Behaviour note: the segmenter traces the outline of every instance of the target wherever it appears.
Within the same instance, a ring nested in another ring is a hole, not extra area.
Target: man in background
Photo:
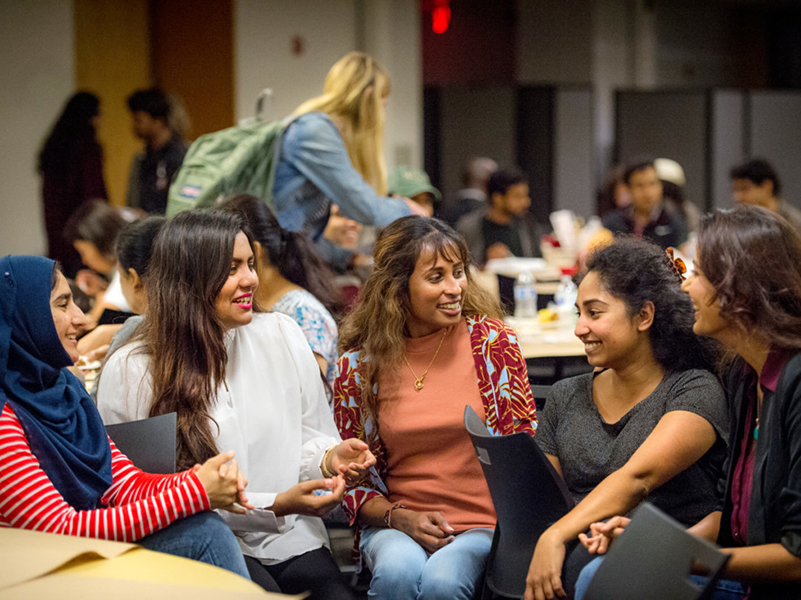
[[[679,248],[687,239],[687,227],[680,215],[665,209],[662,183],[651,159],[634,162],[627,167],[624,174],[624,181],[630,190],[631,204],[608,213],[603,220],[604,226],[614,234],[629,234],[649,239],[664,248],[673,247]]]
[[[531,203],[528,184],[523,174],[515,169],[502,169],[493,173],[489,178],[487,185],[488,203],[461,218],[455,228],[464,236],[474,261],[478,265],[482,265],[488,260],[512,257],[530,257],[538,255],[538,238],[527,217],[528,209]]]
[[[182,127],[178,125],[180,108],[175,104],[175,100],[158,88],[135,91],[128,99],[127,103],[132,116],[133,131],[137,138],[144,142],[144,150],[135,157],[130,169],[127,202],[128,206],[141,209],[149,213],[162,214],[166,212],[168,189],[183,161],[187,148],[182,136]]]
[[[801,233],[801,212],[780,197],[781,187],[779,178],[774,168],[766,161],[762,159],[754,159],[735,166],[729,171],[735,202],[763,207],[785,218],[795,229]]]

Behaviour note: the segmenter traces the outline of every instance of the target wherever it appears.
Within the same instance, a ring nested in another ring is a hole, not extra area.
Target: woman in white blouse
[[[107,425],[176,411],[178,416],[177,455],[180,468],[190,467],[217,453],[216,448],[235,449],[242,469],[249,477],[248,497],[256,508],[245,515],[223,515],[239,539],[252,579],[268,590],[294,594],[309,590],[314,598],[351,598],[351,593],[327,548],[327,536],[320,517],[341,501],[346,480],[356,480],[375,460],[364,443],[348,440],[341,442],[331,415],[317,363],[297,323],[280,313],[259,313],[253,295],[258,284],[252,240],[244,233],[240,216],[213,211],[191,211],[179,214],[164,227],[155,244],[148,290],[148,315],[128,344],[112,355],[104,368],[98,393],[98,407]]]

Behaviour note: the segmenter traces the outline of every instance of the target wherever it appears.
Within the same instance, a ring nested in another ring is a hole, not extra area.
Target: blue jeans
[[[245,578],[250,579],[241,549],[235,536],[219,515],[212,512],[203,512],[174,522],[167,527],[138,540],[137,543],[149,550],[175,555],[195,560],[226,569]]]
[[[362,531],[360,547],[365,563],[372,573],[372,577],[368,597],[384,600],[419,600],[453,599],[470,600],[481,580],[492,543],[493,530],[488,528],[475,528],[457,535],[453,542],[429,555],[421,546],[405,533],[392,529],[368,527]]]
[[[727,580],[718,580],[714,585],[710,600],[743,600],[746,596],[746,590],[743,585],[738,582]],[[603,561],[603,557],[598,557],[588,564],[581,572],[576,585],[574,600],[582,600],[586,592],[590,582]],[[693,575],[692,578],[698,585],[705,586],[709,578]]]

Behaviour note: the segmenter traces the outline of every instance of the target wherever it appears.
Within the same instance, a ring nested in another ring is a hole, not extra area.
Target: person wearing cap
[[[434,203],[439,202],[442,198],[441,192],[431,184],[429,176],[423,171],[405,166],[397,166],[390,173],[388,179],[388,187],[390,195],[409,198],[422,206],[429,217],[434,215]]]
[[[465,238],[472,257],[476,264],[481,265],[492,259],[506,258],[511,256],[526,257],[538,256],[537,235],[526,218],[531,201],[528,184],[524,175],[518,169],[499,169],[491,175],[487,184],[489,204],[479,208],[461,218],[458,222],[456,228]]]
[[[657,158],[654,162],[654,167],[663,187],[663,199],[667,210],[675,212],[685,221],[689,233],[696,232],[700,224],[701,211],[698,205],[686,199],[684,193],[684,188],[686,181],[685,173],[681,165],[674,160],[666,158]]]

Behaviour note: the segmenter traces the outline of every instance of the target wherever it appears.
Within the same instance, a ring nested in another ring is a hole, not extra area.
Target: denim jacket
[[[277,216],[282,227],[294,231],[305,231],[315,242],[324,258],[337,266],[349,261],[351,252],[324,241],[322,235],[328,220],[332,202],[337,204],[344,215],[363,224],[383,227],[398,218],[412,214],[406,204],[400,199],[380,197],[353,167],[339,131],[329,117],[323,113],[309,113],[292,120],[282,135],[273,191]]]

